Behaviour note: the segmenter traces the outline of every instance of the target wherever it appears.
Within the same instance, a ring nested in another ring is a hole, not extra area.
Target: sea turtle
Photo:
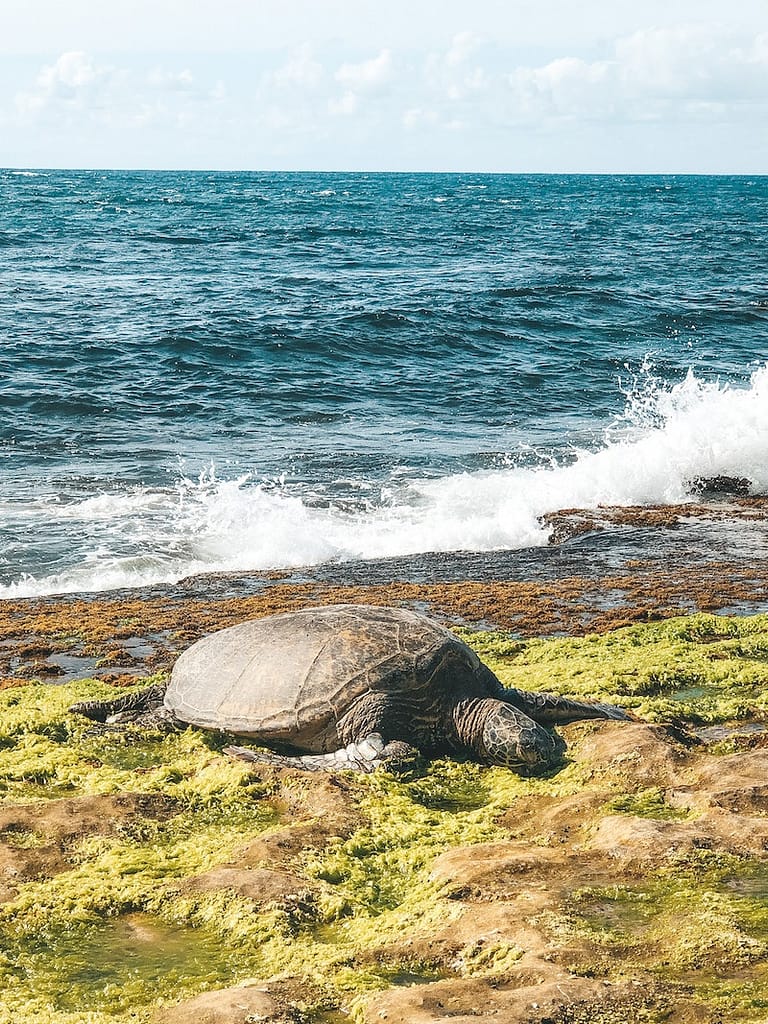
[[[473,650],[443,626],[409,609],[344,604],[309,608],[245,622],[208,635],[191,646],[177,659],[168,687],[156,686],[114,701],[79,703],[71,709],[97,721],[182,727],[191,725],[242,736],[274,749],[265,752],[239,747],[224,748],[228,754],[250,760],[315,770],[346,768],[369,771],[383,764],[394,769],[418,755],[459,753],[479,761],[525,771],[551,767],[560,760],[566,744],[549,727],[582,719],[629,719],[627,712],[609,704],[579,702],[551,694],[505,688]]]

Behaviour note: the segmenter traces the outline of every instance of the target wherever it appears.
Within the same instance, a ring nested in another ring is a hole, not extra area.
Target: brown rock
[[[156,1024],[263,1024],[286,1021],[286,1016],[273,997],[262,988],[244,985],[205,993],[172,1007],[166,1007],[158,1011],[153,1019]]]
[[[273,776],[275,791],[270,800],[282,819],[291,823],[265,836],[256,838],[238,850],[235,859],[237,866],[248,868],[262,866],[277,870],[286,869],[290,872],[296,862],[297,857],[304,849],[323,849],[333,837],[348,838],[364,819],[358,809],[351,784],[347,779],[323,773],[311,774],[292,769],[259,766],[257,770],[262,777]]]
[[[674,796],[675,803],[697,808],[722,808],[730,811],[748,814],[766,814],[768,808],[768,749],[763,748],[731,755],[711,758],[696,766],[691,786],[676,789]]]
[[[609,985],[603,982],[570,976],[552,982],[519,986],[514,979],[488,979],[445,980],[427,984],[391,989],[372,997],[366,1005],[363,1018],[366,1024],[432,1024],[450,1019],[451,1024],[475,1024],[479,1021],[491,1020],[499,1024],[548,1024],[563,1019],[561,1011],[565,1005],[571,1011],[580,1010],[582,1014],[578,1019],[589,1020],[589,1010],[599,1011],[606,1004],[625,1005],[627,1009],[621,1019],[627,1024],[638,1019],[631,1011],[632,1003],[641,1003],[639,995],[628,987]]]
[[[265,865],[275,868],[290,867],[295,863],[297,855],[306,849],[322,849],[334,835],[345,836],[351,834],[352,828],[340,830],[320,821],[315,821],[282,828],[262,838],[258,837],[240,849],[237,854],[237,863],[243,866]]]
[[[591,850],[607,854],[624,865],[648,868],[663,865],[695,850],[712,849],[741,856],[748,854],[764,855],[768,847],[768,820],[723,812],[714,811],[694,820],[682,821],[655,820],[623,815],[610,815],[603,818],[597,826],[589,846]]]
[[[649,787],[670,785],[679,778],[681,771],[692,762],[692,757],[688,750],[673,738],[663,726],[640,723],[603,722],[582,727],[588,734],[578,742],[578,757],[581,762],[587,762],[593,779],[607,778],[615,785],[618,780],[626,790],[632,791]]]
[[[173,801],[160,794],[119,794],[61,799],[41,803],[0,806],[0,903],[15,897],[19,884],[35,879],[52,876],[72,867],[67,851],[82,838],[94,834],[108,835],[125,828],[129,822],[150,818],[163,820],[174,815],[177,809]]]
[[[563,975],[563,971],[550,959],[545,959],[552,951],[550,939],[532,923],[542,912],[554,909],[557,903],[548,892],[526,892],[513,902],[474,903],[456,904],[457,917],[450,917],[444,927],[432,933],[410,936],[402,941],[355,957],[356,964],[417,962],[429,964],[443,971],[461,976],[474,970],[489,974],[500,972],[499,960],[504,962],[504,977],[516,976],[519,984],[539,984]],[[517,959],[514,969],[509,969],[509,962]]]
[[[229,889],[260,903],[265,903],[297,898],[317,890],[317,885],[290,873],[262,868],[245,868],[230,866],[220,866],[192,878],[184,885],[184,889],[201,890]]]
[[[499,823],[510,830],[518,838],[524,838],[536,845],[554,847],[573,844],[579,840],[585,827],[595,816],[604,804],[615,795],[606,787],[602,790],[581,792],[570,796],[551,796],[539,794],[520,798],[499,818]]]
[[[165,820],[177,813],[177,807],[171,799],[161,794],[120,793],[106,795],[69,798],[48,801],[44,803],[18,804],[0,807],[0,835],[26,831],[38,833],[58,842],[64,843],[87,835],[109,833],[128,819],[146,819]]]
[[[511,842],[497,842],[454,848],[441,855],[435,860],[431,874],[432,880],[445,880],[448,884],[447,894],[453,898],[487,900],[513,898],[543,884],[541,879],[549,874],[550,870],[562,871],[564,857],[562,851]]]

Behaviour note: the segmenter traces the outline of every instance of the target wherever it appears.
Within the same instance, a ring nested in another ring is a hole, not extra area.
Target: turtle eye
[[[526,715],[509,705],[499,702],[488,715],[483,728],[482,743],[484,758],[487,762],[508,767],[514,770],[527,771],[551,767],[559,762],[564,748],[564,743],[560,738],[536,723]]]

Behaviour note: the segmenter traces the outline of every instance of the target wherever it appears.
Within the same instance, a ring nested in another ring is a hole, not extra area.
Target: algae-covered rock
[[[648,1020],[647,1011],[648,1000],[642,992],[625,985],[616,985],[570,975],[553,978],[518,978],[470,979],[462,982],[444,981],[385,992],[368,1002],[362,1024],[434,1024],[448,1020],[453,1024],[475,1024],[479,1021],[512,1022],[523,1024],[551,1024],[555,1021],[613,1021],[628,1024]],[[563,1006],[568,1008],[567,1017],[562,1014]]]
[[[416,777],[313,775],[265,766],[254,771],[221,755],[225,739],[192,730],[170,736],[94,733],[66,712],[72,701],[101,697],[111,689],[95,681],[14,687],[0,695],[0,1024],[178,1024],[182,1021],[284,1020],[304,1024],[495,1019],[506,1023],[607,1024],[672,1021],[680,1024],[764,1021],[768,997],[768,826],[762,722],[768,626],[766,619],[724,620],[699,616],[573,640],[525,641],[505,633],[468,635],[508,683],[621,702],[655,719],[653,724],[588,723],[566,727],[572,760],[546,775],[524,779],[504,769],[440,760]],[[675,708],[674,729],[662,721]],[[752,731],[732,730],[734,719]]]

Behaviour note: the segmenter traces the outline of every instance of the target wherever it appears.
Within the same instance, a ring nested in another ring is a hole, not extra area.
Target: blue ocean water
[[[0,181],[0,596],[110,588],[175,579],[200,571],[273,567],[436,550],[510,548],[547,543],[541,515],[563,507],[683,501],[694,477],[723,473],[748,477],[755,492],[768,489],[768,177],[685,177],[187,173],[6,170]]]

